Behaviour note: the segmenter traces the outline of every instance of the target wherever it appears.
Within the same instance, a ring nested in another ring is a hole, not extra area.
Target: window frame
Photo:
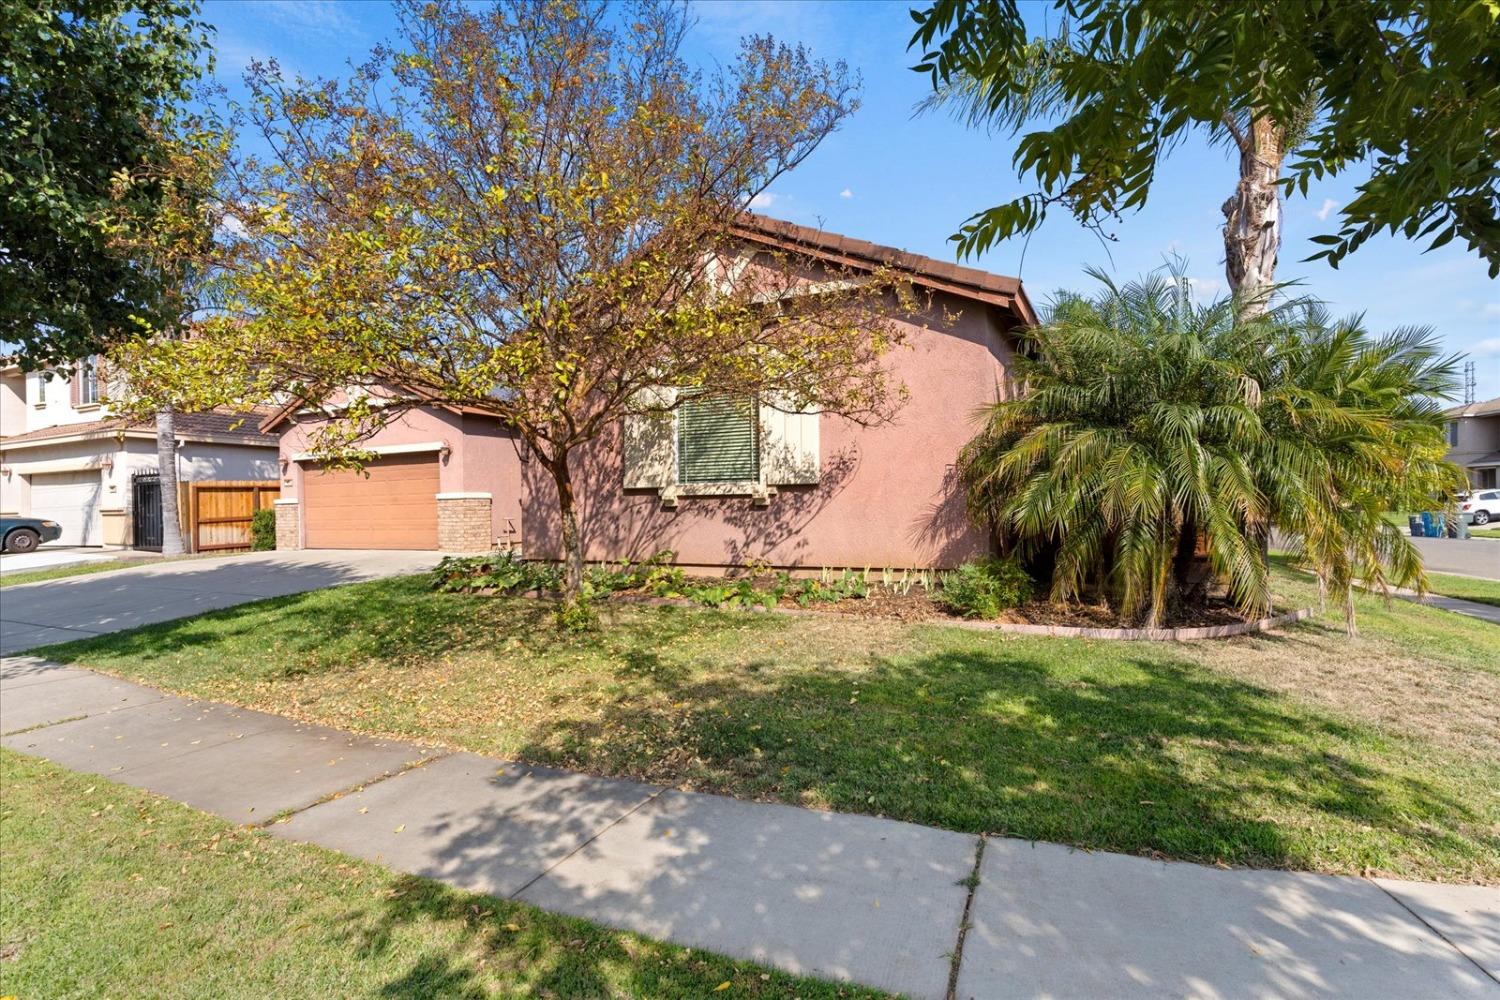
[[[742,399],[747,407],[750,427],[749,442],[751,476],[719,479],[684,478],[683,450],[684,416],[686,408],[692,404],[695,393],[686,393],[679,397],[674,414],[673,455],[674,479],[675,487],[682,492],[702,491],[713,492],[731,489],[758,488],[763,485],[764,469],[761,453],[760,403],[758,397],[711,397],[709,401],[730,402]]]
[[[76,405],[80,408],[98,406],[101,402],[101,395],[98,374],[98,365],[93,356],[78,361],[76,376],[79,380],[78,401]]]

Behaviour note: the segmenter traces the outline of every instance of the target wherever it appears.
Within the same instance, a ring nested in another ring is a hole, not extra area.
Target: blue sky
[[[970,214],[1028,191],[1010,167],[1011,139],[969,130],[942,116],[913,117],[913,106],[927,94],[927,78],[910,71],[908,3],[708,0],[696,3],[690,57],[706,65],[731,61],[743,34],[766,33],[808,45],[818,57],[844,60],[863,76],[862,108],[800,167],[773,186],[757,207],[769,215],[945,259],[954,259],[949,237]],[[1307,238],[1335,229],[1337,207],[1351,199],[1358,177],[1353,175],[1316,185],[1285,204],[1285,236],[1278,275],[1327,302],[1336,313],[1364,312],[1372,330],[1430,324],[1451,349],[1476,359],[1478,399],[1500,396],[1500,284],[1489,279],[1481,259],[1454,243],[1424,255],[1422,246],[1398,237],[1373,238],[1335,272],[1323,262],[1301,263],[1315,249]],[[1060,287],[1085,288],[1084,265],[1095,265],[1126,279],[1160,266],[1167,255],[1182,255],[1200,296],[1224,293],[1220,205],[1234,188],[1236,169],[1227,151],[1190,140],[1162,165],[1147,208],[1122,220],[1108,246],[1064,215],[1053,216],[1025,245],[1016,240],[967,263],[1021,278],[1038,304]],[[390,7],[376,0],[208,0],[203,15],[218,28],[218,75],[232,90],[250,59],[275,57],[290,74],[333,76],[394,31]]]

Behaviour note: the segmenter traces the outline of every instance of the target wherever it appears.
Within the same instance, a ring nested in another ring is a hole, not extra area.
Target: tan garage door
[[[303,502],[307,548],[412,549],[437,549],[437,506],[435,497],[439,489],[438,461],[434,453],[383,457],[366,466],[364,473],[344,470],[331,471],[309,464],[304,473]]]

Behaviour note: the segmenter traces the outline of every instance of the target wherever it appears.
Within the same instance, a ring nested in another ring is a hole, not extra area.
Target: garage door
[[[62,526],[62,536],[54,545],[102,545],[99,511],[102,487],[102,475],[97,469],[71,472],[38,474],[31,475],[31,516],[57,521]]]
[[[366,466],[364,472],[342,470],[330,471],[313,464],[306,468],[303,481],[303,499],[307,548],[437,549],[437,493],[440,485],[436,453],[383,457]]]

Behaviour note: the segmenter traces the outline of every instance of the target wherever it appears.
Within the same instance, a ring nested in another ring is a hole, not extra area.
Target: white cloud
[[[847,187],[841,191],[839,197],[846,199],[852,199],[854,196],[852,190]]]
[[[778,195],[768,191],[763,191],[753,196],[749,203],[749,208],[758,210],[769,209],[778,199]]]
[[[225,214],[220,227],[225,234],[238,238],[242,238],[248,235],[249,231],[241,219],[232,214]]]
[[[1326,221],[1333,210],[1338,207],[1339,203],[1335,200],[1330,198],[1325,198],[1321,206],[1315,213],[1317,218],[1321,221]]]
[[[1500,337],[1493,337],[1481,341],[1468,353],[1477,357],[1483,357],[1500,356]]]
[[[1226,291],[1227,287],[1223,279],[1211,277],[1201,278],[1188,277],[1188,282],[1195,302],[1202,304],[1208,303],[1219,297]]]
[[[348,15],[346,5],[336,0],[275,0],[260,5],[257,10],[282,27],[327,37],[351,36],[362,37],[364,33],[356,20]]]

